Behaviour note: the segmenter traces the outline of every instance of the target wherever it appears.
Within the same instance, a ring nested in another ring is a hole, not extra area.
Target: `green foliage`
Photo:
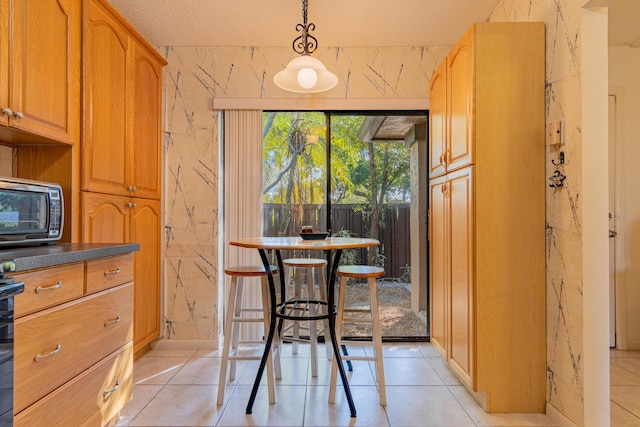
[[[355,265],[360,264],[360,260],[355,249],[345,249],[342,253],[339,265]],[[339,231],[332,234],[332,237],[338,237],[343,238],[354,237],[353,233],[348,230],[341,228]]]
[[[384,208],[391,203],[406,202],[410,199],[410,186],[409,165],[410,151],[403,142],[387,141],[362,142],[358,135],[367,117],[362,115],[344,114],[331,114],[331,121],[331,167],[330,198],[332,204],[359,204],[366,223],[366,237],[378,238],[379,230],[385,227]],[[264,180],[263,203],[280,203],[286,206],[285,217],[279,220],[279,235],[287,234],[295,205],[310,204],[325,204],[327,199],[326,191],[327,183],[326,163],[327,137],[326,133],[327,115],[321,112],[268,112],[263,114],[263,172]],[[372,265],[377,261],[372,251],[366,263]]]

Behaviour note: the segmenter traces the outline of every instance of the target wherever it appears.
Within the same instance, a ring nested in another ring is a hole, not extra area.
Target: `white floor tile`
[[[442,427],[475,427],[475,424],[446,386],[387,386],[387,406],[386,411],[391,426],[399,426],[408,427],[412,426],[429,427],[433,426]]]
[[[134,384],[167,384],[171,379],[186,363],[190,359],[186,357],[158,357],[145,355],[135,362],[133,376]]]
[[[167,385],[159,392],[129,425],[134,426],[187,426],[191,427],[208,426],[215,426],[223,407],[216,406],[217,392],[217,386],[201,386]]]
[[[269,404],[267,389],[264,385],[260,387],[253,406],[252,414],[245,413],[251,390],[251,386],[237,386],[225,407],[217,425],[238,427],[245,426],[274,426],[283,427],[303,425],[304,407],[306,392],[306,386],[276,386],[276,404]]]
[[[551,420],[543,414],[486,414],[467,392],[440,357],[438,351],[429,343],[390,343],[383,346],[387,399],[388,406],[380,407],[378,389],[375,382],[375,363],[368,361],[352,361],[353,371],[347,373],[358,416],[352,419],[339,376],[335,404],[328,404],[329,379],[332,362],[326,359],[326,346],[320,344],[318,350],[318,377],[311,376],[309,344],[300,344],[298,354],[293,354],[291,344],[283,345],[281,359],[282,379],[276,381],[276,404],[269,404],[265,374],[262,379],[252,414],[244,414],[260,361],[238,361],[236,379],[225,386],[225,404],[216,405],[221,355],[219,350],[153,350],[134,362],[134,398],[122,411],[118,426],[310,426],[314,427],[355,426],[405,427],[528,426],[554,426]],[[636,393],[636,389],[612,387],[612,419],[622,426],[631,425],[636,419],[634,412],[639,411],[628,396]],[[629,373],[638,366],[640,358],[626,357],[629,353],[617,352],[612,358],[612,384],[621,383],[620,387],[630,387]],[[353,355],[368,355],[373,354],[367,344],[348,344],[348,352]],[[244,349],[247,354],[261,354],[261,349]]]

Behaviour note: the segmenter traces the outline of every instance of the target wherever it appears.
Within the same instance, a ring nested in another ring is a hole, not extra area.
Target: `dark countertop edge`
[[[140,247],[139,243],[125,244],[85,243],[57,243],[59,244],[5,249],[0,249],[0,262],[15,261],[15,271],[19,272],[77,262],[118,255],[139,251]]]

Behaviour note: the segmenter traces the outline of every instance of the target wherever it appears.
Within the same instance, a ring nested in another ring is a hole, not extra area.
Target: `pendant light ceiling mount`
[[[307,23],[308,0],[302,0],[303,18],[303,24],[296,24],[296,30],[302,33],[292,42],[292,47],[295,52],[302,55],[291,60],[284,70],[277,73],[274,77],[274,83],[283,90],[299,93],[314,93],[326,91],[335,87],[338,81],[337,77],[327,69],[321,61],[311,55],[316,49],[318,45],[317,39],[308,33],[315,30],[315,23]]]

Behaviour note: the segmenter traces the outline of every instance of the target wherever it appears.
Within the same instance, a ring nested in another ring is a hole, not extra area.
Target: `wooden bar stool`
[[[327,260],[315,258],[289,258],[283,260],[284,276],[287,283],[292,274],[304,273],[306,276],[304,281],[294,278],[294,296],[289,299],[298,300],[302,300],[302,287],[303,281],[307,286],[307,299],[311,300],[315,300],[315,274],[317,271],[318,279],[317,283],[319,288],[320,300],[327,301],[327,291],[324,271],[327,264]],[[312,320],[309,323],[309,339],[300,338],[300,321],[293,322],[293,325],[287,325],[285,331],[291,329],[292,333],[291,337],[286,338],[292,341],[292,350],[293,354],[298,354],[298,342],[309,342],[311,353],[311,368],[313,377],[317,377],[317,347],[318,333],[316,322]],[[331,345],[331,341],[326,331],[328,331],[328,319],[324,319],[324,327],[320,332],[324,337],[326,348],[327,360],[331,360],[333,351]],[[321,306],[326,314],[326,307],[315,304],[303,304],[302,306],[294,305],[290,312],[310,310],[314,315]]]
[[[380,318],[378,303],[377,278],[384,276],[384,269],[377,267],[361,265],[347,265],[338,267],[337,274],[339,281],[339,291],[338,304],[335,328],[339,347],[343,345],[341,332],[343,323],[372,323],[372,341],[374,356],[355,356],[346,354],[341,358],[345,361],[355,360],[374,361],[376,366],[376,374],[380,399],[380,405],[386,406],[386,391],[384,375]],[[369,297],[370,301],[369,308],[359,308],[345,307],[345,301],[347,282],[350,279],[366,279],[369,286]],[[337,379],[337,366],[335,360],[332,365],[329,396],[329,402],[334,404]],[[369,314],[369,317],[349,317],[349,313]],[[363,343],[359,340],[358,345]]]
[[[219,382],[217,404],[223,405],[227,368],[229,364],[229,380],[234,381],[236,372],[236,360],[261,360],[263,352],[251,352],[256,355],[242,355],[240,345],[245,344],[264,344],[269,331],[270,305],[269,290],[266,271],[262,265],[244,265],[225,268],[225,274],[231,276],[231,280],[224,329],[224,340]],[[281,378],[279,340],[276,334],[274,338],[273,349],[267,362],[267,376],[269,399],[269,403],[275,403],[275,378]],[[262,308],[248,308],[243,306],[244,277],[260,277],[261,288]],[[263,340],[240,340],[240,324],[260,322],[264,323]],[[279,273],[277,266],[270,266],[272,274]],[[249,313],[260,313],[260,316],[250,316]]]

